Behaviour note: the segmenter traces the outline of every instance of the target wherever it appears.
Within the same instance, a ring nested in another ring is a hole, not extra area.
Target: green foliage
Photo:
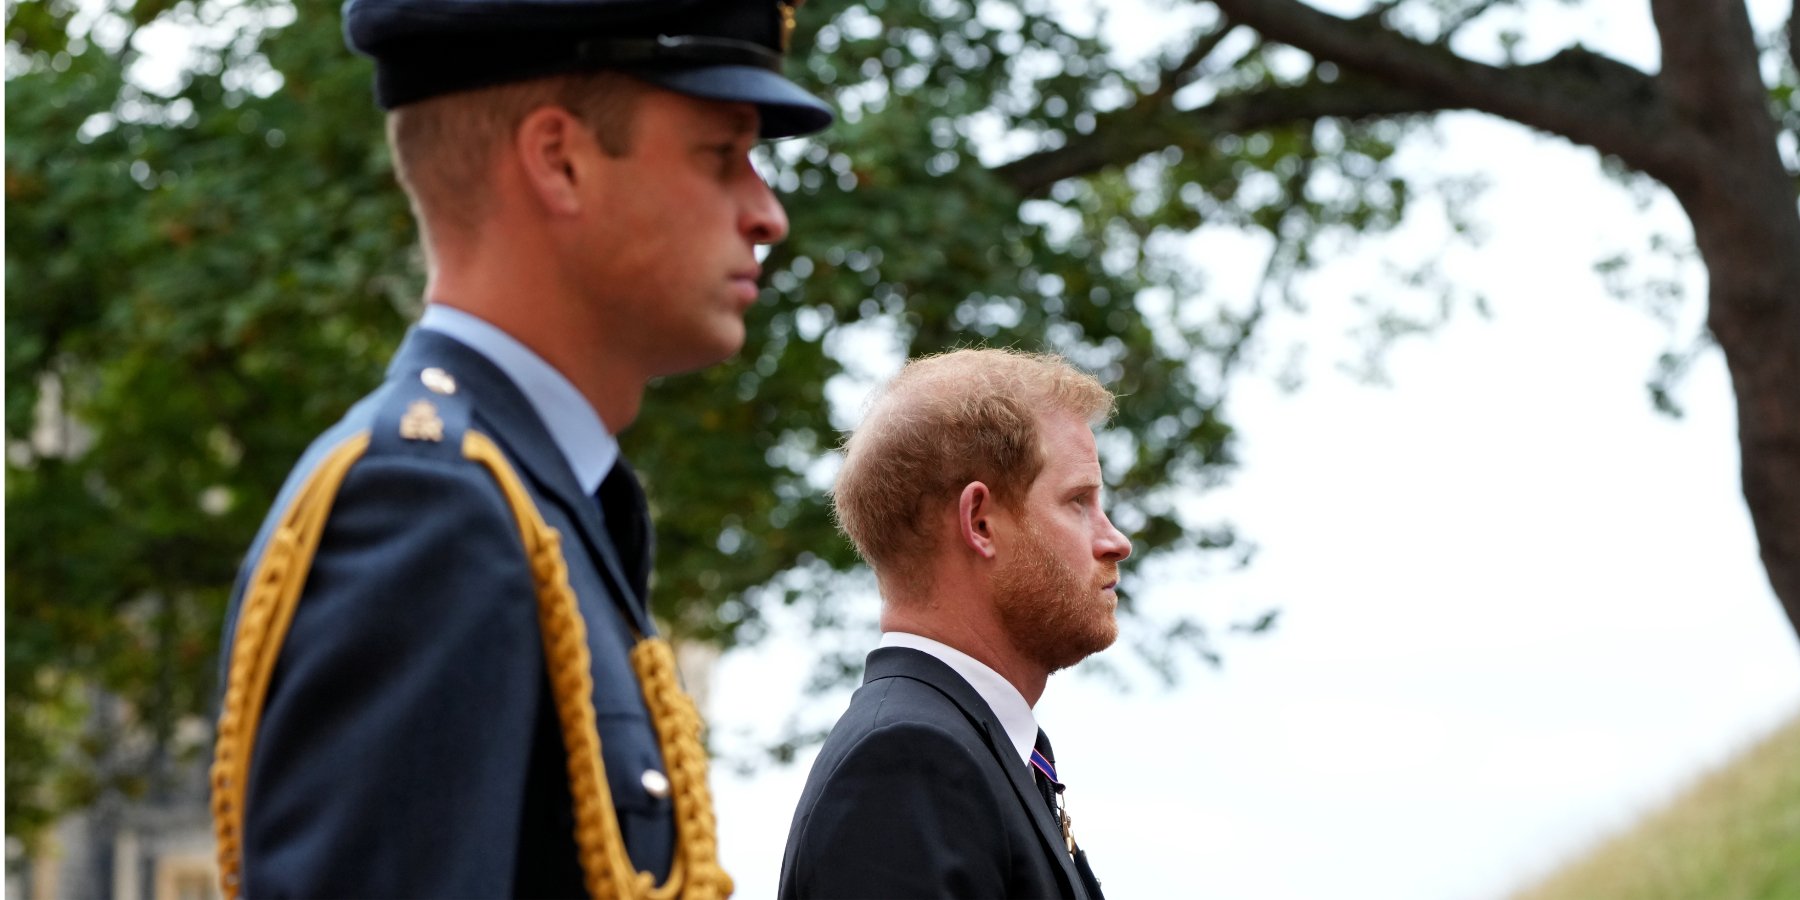
[[[181,717],[210,710],[219,622],[237,561],[298,449],[376,379],[401,330],[404,315],[388,297],[412,297],[418,279],[406,248],[413,232],[378,143],[380,120],[367,101],[367,75],[348,66],[330,28],[288,28],[260,54],[254,42],[238,41],[200,59],[170,96],[152,95],[125,77],[137,55],[62,31],[59,5],[20,3],[8,25],[15,72],[7,83],[7,504],[8,832],[40,822],[46,810],[110,786],[61,775],[88,771],[92,761],[77,739],[86,695],[95,687],[128,699],[137,720],[166,745]],[[280,90],[256,90],[247,72],[279,71]],[[93,29],[128,32],[139,23],[116,15]]]
[[[1177,550],[1234,551],[1230,527],[1182,517],[1177,492],[1216,484],[1232,466],[1232,434],[1221,405],[1268,296],[1298,306],[1290,286],[1320,258],[1319,246],[1392,227],[1419,196],[1388,164],[1405,123],[1329,121],[1117,151],[1084,177],[1024,190],[996,175],[999,162],[1096,138],[1134,147],[1127,129],[1097,132],[1105,116],[1267,88],[1332,83],[1336,72],[1255,40],[1176,62],[1220,28],[1173,32],[1165,54],[1122,68],[1099,40],[1061,25],[1045,0],[816,0],[803,8],[792,70],[843,112],[827,134],[770,147],[765,166],[789,205],[793,236],[766,259],[770,287],[750,315],[750,342],[734,362],[656,385],[626,443],[654,500],[659,542],[655,611],[678,633],[727,645],[757,638],[769,604],[809,603],[819,624],[834,622],[855,557],[832,528],[822,493],[849,410],[835,406],[886,373],[883,360],[975,343],[1056,349],[1098,373],[1123,396],[1104,441],[1117,521],[1136,541],[1135,562]],[[219,623],[237,563],[287,469],[312,437],[373,384],[418,305],[423,280],[413,227],[387,158],[366,64],[342,48],[336,3],[256,0],[19,1],[8,6],[7,276],[7,832],[26,835],[62,806],[153,778],[96,779],[92,697],[119,697],[162,756],[183,717],[210,715]],[[1262,232],[1273,246],[1263,292],[1227,303],[1210,296],[1180,242],[1205,225]],[[1204,622],[1189,618],[1141,629],[1152,668],[1170,674],[1184,657],[1215,658]],[[176,29],[197,42],[171,84],[149,85],[135,41],[152,29]]]

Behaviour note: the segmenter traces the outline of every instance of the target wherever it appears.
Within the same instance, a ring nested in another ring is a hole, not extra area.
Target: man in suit
[[[1073,836],[1052,751],[1031,713],[1050,675],[1110,645],[1115,640],[1118,564],[1130,554],[1130,543],[1109,521],[1101,506],[1101,473],[1092,429],[1110,414],[1114,398],[1095,379],[1058,358],[998,350],[963,350],[910,362],[886,389],[848,440],[833,497],[840,524],[877,576],[882,600],[881,645],[868,656],[865,679],[815,761],[790,828],[779,891],[781,898],[1100,898],[1099,886]]]
[[[614,436],[635,420],[647,380],[712,364],[737,352],[745,337],[743,315],[759,294],[757,248],[785,237],[786,214],[749,159],[758,140],[817,131],[832,120],[828,107],[779,75],[797,0],[350,0],[343,11],[349,45],[372,58],[397,172],[419,223],[428,266],[427,307],[380,386],[319,439],[297,465],[246,560],[226,626],[226,692],[214,773],[214,806],[227,896],[364,897],[636,896],[676,878],[685,897],[730,891],[716,860],[697,717],[676,686],[645,601],[651,562],[647,506]]]

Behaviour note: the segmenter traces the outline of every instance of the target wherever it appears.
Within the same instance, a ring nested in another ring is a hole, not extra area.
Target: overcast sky
[[[1080,835],[1113,897],[1483,899],[1502,895],[1639,815],[1785,717],[1800,713],[1800,648],[1765,580],[1739,487],[1734,408],[1721,356],[1713,350],[1696,365],[1681,395],[1688,415],[1678,421],[1652,411],[1643,383],[1669,332],[1646,312],[1608,298],[1593,264],[1622,250],[1643,249],[1652,230],[1691,236],[1666,197],[1643,209],[1603,178],[1592,154],[1472,115],[1447,122],[1442,145],[1409,148],[1414,164],[1445,173],[1481,173],[1492,183],[1476,208],[1490,235],[1477,249],[1451,249],[1444,271],[1488,296],[1494,318],[1463,314],[1437,335],[1401,345],[1390,362],[1391,387],[1369,387],[1336,372],[1357,350],[1344,336],[1351,294],[1379,289],[1378,260],[1441,244],[1443,230],[1427,217],[1390,247],[1366,247],[1313,282],[1314,315],[1282,324],[1272,343],[1307,342],[1306,386],[1291,395],[1256,377],[1236,388],[1227,413],[1240,430],[1242,467],[1226,489],[1188,498],[1198,519],[1230,518],[1262,551],[1245,573],[1141,572],[1134,593],[1152,611],[1189,607],[1213,622],[1280,607],[1280,625],[1266,637],[1226,640],[1223,669],[1190,666],[1180,687],[1166,691],[1141,678],[1132,692],[1078,672],[1055,676],[1036,714],[1057,745]],[[745,897],[772,896],[788,824],[811,754],[789,769],[714,773],[724,859]],[[720,735],[771,734],[788,713],[812,650],[793,626],[759,649],[731,654],[718,667],[708,716]],[[1559,25],[1650,68],[1645,11],[1559,14]],[[1260,253],[1223,234],[1194,242],[1216,292],[1249,291]],[[829,723],[844,701],[830,696],[805,712]]]

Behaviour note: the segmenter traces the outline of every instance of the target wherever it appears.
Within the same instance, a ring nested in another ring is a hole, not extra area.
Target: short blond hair
[[[1037,423],[1049,411],[1068,412],[1096,427],[1113,412],[1115,397],[1092,376],[1077,369],[1060,356],[1001,349],[963,349],[910,361],[871,404],[864,422],[843,442],[844,461],[831,496],[838,525],[882,580],[899,575],[932,552],[936,543],[934,505],[954,503],[966,485],[977,480],[986,484],[999,504],[1016,511],[1046,462]]]
[[[620,158],[630,152],[632,121],[637,99],[649,86],[620,72],[602,71],[535,79],[435,97],[394,109],[387,117],[387,131],[397,179],[407,193],[422,231],[445,229],[465,235],[473,234],[486,214],[491,198],[488,182],[494,155],[529,113],[544,106],[562,106],[583,122],[607,154]]]

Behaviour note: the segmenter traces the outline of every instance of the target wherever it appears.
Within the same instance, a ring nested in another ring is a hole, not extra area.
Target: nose
[[[775,244],[782,240],[788,234],[788,220],[783,207],[773,191],[752,168],[745,166],[749,171],[746,179],[745,197],[740,213],[740,230],[751,243],[761,245]]]
[[[1096,558],[1104,562],[1118,563],[1131,556],[1132,548],[1130,540],[1114,526],[1109,517],[1102,514],[1101,521],[1103,526],[1098,535],[1095,545]]]

